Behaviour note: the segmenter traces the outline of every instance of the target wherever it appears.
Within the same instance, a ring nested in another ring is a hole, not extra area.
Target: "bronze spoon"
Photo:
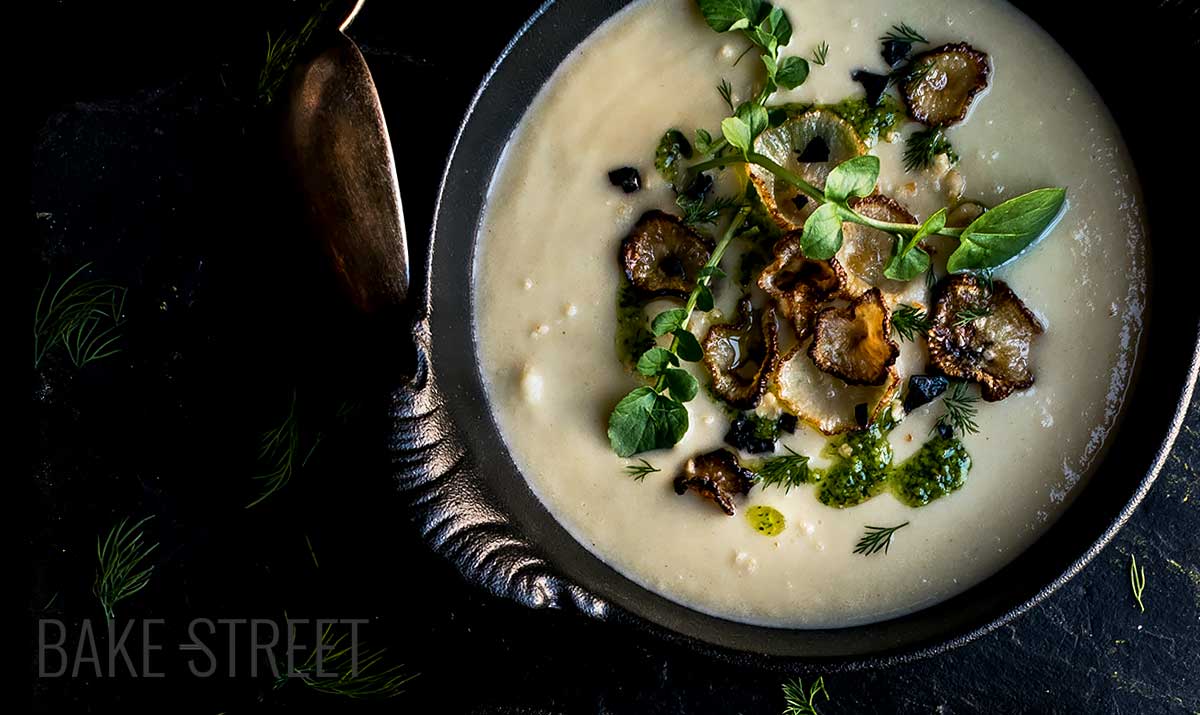
[[[365,1],[355,0],[325,50],[293,68],[284,113],[284,150],[291,162],[312,229],[326,247],[334,269],[353,304],[366,314],[403,304],[409,287],[409,265],[404,219],[390,139],[376,88],[362,54],[344,32]]]

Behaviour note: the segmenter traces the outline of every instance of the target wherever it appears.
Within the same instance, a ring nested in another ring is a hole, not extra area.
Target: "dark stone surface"
[[[33,471],[32,526],[25,544],[33,556],[30,615],[76,623],[101,616],[91,591],[95,537],[124,515],[154,515],[147,533],[161,544],[151,585],[117,609],[126,618],[164,618],[167,643],[186,641],[182,628],[190,618],[354,617],[371,619],[362,637],[421,674],[401,698],[384,704],[346,703],[292,683],[276,691],[271,676],[250,677],[244,646],[236,677],[191,678],[177,652],[154,662],[165,679],[34,679],[33,703],[39,712],[111,712],[149,707],[175,712],[239,712],[351,707],[364,711],[514,713],[779,713],[781,675],[725,666],[627,630],[566,613],[529,611],[466,587],[451,566],[432,556],[391,502],[369,414],[372,395],[351,376],[364,348],[350,341],[321,260],[296,222],[271,144],[271,113],[249,106],[246,78],[256,72],[264,29],[302,13],[294,1],[261,2],[249,17],[234,3],[182,3],[170,14],[96,10],[93,3],[71,0],[52,4],[40,26],[55,28],[63,50],[47,74],[34,122],[31,248],[23,260],[32,290],[90,260],[95,274],[131,287],[122,354],[77,370],[56,356],[32,374]],[[1200,405],[1196,407],[1161,478],[1121,536],[1077,578],[1037,609],[988,637],[943,656],[887,670],[828,677],[827,713],[1200,713],[1200,479],[1191,464],[1200,453]],[[458,118],[488,64],[536,4],[511,2],[493,19],[444,18],[445,9],[372,2],[352,28],[375,74],[395,145],[415,264],[420,266],[436,185]],[[251,510],[259,435],[279,422],[295,393],[304,443],[321,442],[287,487]],[[1136,610],[1127,579],[1131,553],[1147,568],[1146,613]],[[367,405],[343,422],[331,418],[340,404]]]

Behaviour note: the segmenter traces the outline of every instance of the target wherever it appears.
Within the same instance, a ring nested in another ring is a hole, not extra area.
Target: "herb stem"
[[[732,219],[726,231],[714,249],[704,268],[710,268],[718,266],[725,251],[737,233],[750,211],[750,206],[743,206]],[[685,315],[680,326],[680,330],[687,330],[690,319],[699,298],[701,288],[707,286],[710,280],[710,276],[704,275],[697,280],[696,286],[692,291],[684,307]],[[658,377],[654,389],[659,392],[666,388],[666,373]],[[677,353],[679,346],[679,338],[677,334],[672,340],[668,349],[673,353]]]
[[[746,157],[736,156],[718,156],[696,164],[690,167],[690,171],[697,172],[733,164],[752,163],[768,170],[778,178],[791,185],[807,197],[819,204],[825,201],[824,193],[819,189],[794,172],[780,165],[770,158],[755,152],[749,152]],[[886,232],[911,237],[919,230],[920,224],[895,223],[879,220],[863,215],[851,209],[840,212],[844,219]],[[955,227],[943,227],[935,234],[956,238],[962,235],[964,229]]]

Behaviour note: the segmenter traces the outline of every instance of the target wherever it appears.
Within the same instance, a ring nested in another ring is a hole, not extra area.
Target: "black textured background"
[[[79,370],[53,359],[32,373],[33,477],[30,503],[31,617],[78,621],[102,616],[91,593],[96,535],[122,516],[155,515],[148,532],[161,543],[150,587],[117,609],[124,618],[165,618],[169,635],[191,618],[357,617],[373,619],[363,638],[421,674],[398,700],[356,704],[291,685],[275,691],[270,677],[192,679],[169,652],[154,662],[166,679],[33,679],[32,697],[38,712],[110,712],[146,709],[197,713],[332,710],[474,713],[779,713],[781,676],[718,664],[628,630],[565,613],[528,611],[466,587],[451,566],[430,555],[390,498],[369,413],[370,395],[354,377],[364,348],[351,339],[319,254],[298,224],[275,152],[273,115],[248,101],[267,31],[293,25],[309,8],[296,0],[102,5],[85,0],[46,2],[35,25],[52,34],[59,51],[36,69],[29,250],[17,259],[32,288],[92,260],[95,274],[131,287],[122,354]],[[1190,463],[1200,452],[1200,407],[1195,407],[1164,473],[1128,527],[1077,579],[1013,625],[947,655],[890,670],[826,677],[832,697],[821,713],[1200,713],[1200,480]],[[461,7],[372,0],[351,29],[375,74],[394,142],[415,263],[420,266],[436,185],[458,120],[487,66],[537,4],[528,0],[495,4],[485,15]],[[281,420],[294,391],[306,436],[323,435],[310,462],[283,491],[251,510],[258,435]],[[1147,567],[1146,614],[1139,613],[1129,592],[1129,554]],[[368,405],[343,425],[330,416],[345,402]],[[1192,3],[1169,3],[1180,17],[1196,18]]]

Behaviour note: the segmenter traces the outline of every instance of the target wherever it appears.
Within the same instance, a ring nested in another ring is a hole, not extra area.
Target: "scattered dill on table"
[[[74,365],[78,368],[118,353],[122,349],[115,344],[120,339],[120,329],[125,322],[124,309],[127,292],[125,288],[99,280],[78,281],[79,277],[90,268],[91,263],[85,263],[57,285],[53,293],[48,295],[52,278],[48,276],[35,306],[33,332],[33,365],[36,369],[52,348],[61,347]]]
[[[288,484],[298,468],[306,464],[321,441],[321,434],[317,435],[305,454],[301,458],[301,435],[296,406],[297,400],[296,392],[293,390],[288,412],[282,423],[262,434],[259,460],[267,466],[267,471],[253,477],[254,480],[262,483],[262,490],[259,496],[249,503],[246,508],[255,506]]]
[[[155,567],[151,565],[142,565],[159,544],[148,544],[141,528],[153,516],[148,516],[130,526],[126,517],[113,527],[103,539],[97,537],[98,568],[92,590],[99,600],[106,617],[111,621],[114,617],[116,604],[132,596],[143,589],[148,584]]]
[[[321,25],[325,15],[331,4],[331,0],[325,0],[315,14],[309,17],[296,32],[284,31],[274,35],[267,33],[267,45],[263,65],[259,72],[256,89],[256,96],[260,105],[266,106],[274,101],[298,55],[306,48]]]
[[[782,687],[785,703],[784,715],[819,715],[814,702],[818,694],[824,695],[828,702],[830,698],[822,677],[818,677],[809,688],[805,688],[803,681],[799,678],[785,682]]]
[[[346,633],[334,634],[333,625],[327,625],[321,635],[320,643],[310,651],[306,661],[278,677],[275,682],[275,689],[283,688],[290,680],[298,680],[308,687],[319,692],[355,699],[378,700],[395,697],[403,693],[403,686],[418,676],[407,673],[403,664],[388,665],[386,661],[387,649],[371,649],[363,647]]]
[[[1145,613],[1145,608],[1143,600],[1143,593],[1146,586],[1146,579],[1144,566],[1139,568],[1135,555],[1131,554],[1130,571],[1130,579],[1133,596],[1141,612]]]

